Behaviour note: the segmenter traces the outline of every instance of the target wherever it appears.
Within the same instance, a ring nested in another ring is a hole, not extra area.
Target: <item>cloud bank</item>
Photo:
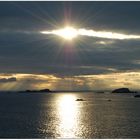
[[[140,49],[140,41],[139,37],[140,33],[140,20],[139,16],[140,10],[140,2],[98,2],[94,1],[76,2],[51,2],[0,2],[0,70],[1,80],[0,89],[13,89],[38,88],[37,84],[42,88],[46,87],[53,89],[65,89],[65,87],[71,89],[94,89],[102,87],[108,89],[115,88],[115,86],[128,86],[135,89],[139,88],[139,76],[131,76],[131,79],[128,75],[132,73],[138,74],[140,67],[140,59],[139,55]],[[58,34],[62,33],[61,27],[65,27],[65,25],[69,25],[75,27],[74,31],[76,35],[78,34],[77,38],[73,41],[69,42],[57,36]],[[18,80],[14,82],[9,82],[11,77],[14,77]],[[21,74],[28,74],[28,76],[22,76],[25,78],[21,78]],[[54,77],[44,79],[45,75]],[[66,10],[70,8],[70,12]],[[108,78],[110,76],[113,78]],[[90,77],[83,77],[88,76]]]
[[[0,83],[15,82],[18,80],[14,77],[10,77],[12,78],[2,78],[0,79]]]

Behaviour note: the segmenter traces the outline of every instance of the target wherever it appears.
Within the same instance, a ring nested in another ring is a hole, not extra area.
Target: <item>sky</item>
[[[36,2],[31,1],[21,2],[1,1],[0,4],[0,90],[16,90],[37,89],[48,88],[52,90],[111,90],[122,87],[127,87],[133,90],[139,90],[140,76],[140,56],[139,58],[140,50],[140,20],[139,16],[140,10],[140,2],[124,1],[109,2],[93,1],[70,2],[70,1],[57,2],[51,1]],[[72,27],[78,35],[74,39],[68,40],[61,36],[59,31],[67,26]]]

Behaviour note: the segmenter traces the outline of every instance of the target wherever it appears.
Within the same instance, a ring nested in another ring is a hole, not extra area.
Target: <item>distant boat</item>
[[[76,101],[85,101],[83,99],[79,98],[80,99],[76,99]]]

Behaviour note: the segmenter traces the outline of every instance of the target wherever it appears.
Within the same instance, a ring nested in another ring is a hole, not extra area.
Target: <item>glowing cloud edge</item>
[[[134,39],[140,39],[140,35],[125,34],[113,32],[103,31],[88,30],[83,28],[79,29],[76,29],[72,27],[64,27],[66,28],[56,30],[46,31],[40,31],[41,34],[51,34],[60,36],[66,39],[71,40],[71,39],[76,37],[80,35],[83,36],[96,37],[100,38],[115,39],[122,40],[129,39],[127,40]]]

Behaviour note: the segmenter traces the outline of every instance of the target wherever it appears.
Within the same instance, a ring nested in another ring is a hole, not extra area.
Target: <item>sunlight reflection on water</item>
[[[60,97],[57,110],[58,110],[60,119],[60,124],[57,129],[60,133],[60,137],[65,138],[74,138],[76,137],[75,133],[76,131],[77,126],[78,128],[78,117],[80,114],[79,115],[80,111],[80,108],[79,110],[78,105],[76,101],[75,102],[76,97],[73,95],[64,95]]]
[[[37,94],[30,94],[24,93],[20,94],[14,93],[0,93],[0,138],[45,138],[55,139],[59,138],[61,139],[66,138],[95,139],[103,138],[110,139],[118,138],[116,139],[125,138],[140,138],[140,132],[139,134],[140,126],[140,113],[139,108],[140,104],[140,100],[131,96],[131,94],[115,94],[81,93],[69,93]],[[85,101],[76,101],[76,99],[82,99]],[[111,102],[108,102],[108,99],[111,99]]]

